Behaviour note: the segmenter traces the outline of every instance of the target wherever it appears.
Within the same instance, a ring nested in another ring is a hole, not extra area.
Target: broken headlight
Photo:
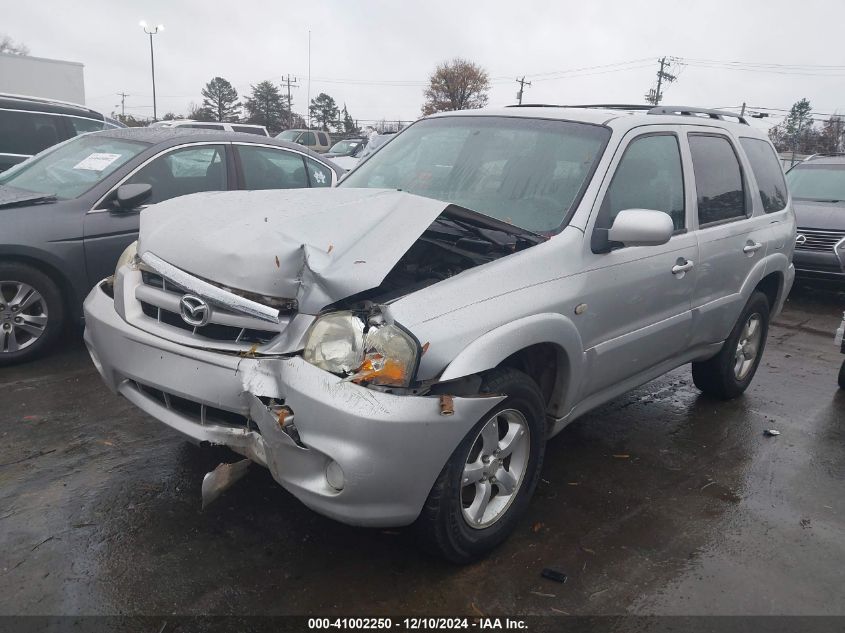
[[[117,275],[118,271],[125,265],[137,266],[137,251],[138,241],[136,240],[127,247],[120,256],[115,267],[115,275]]]
[[[351,312],[340,312],[325,315],[316,320],[306,336],[303,356],[306,361],[332,373],[340,375],[353,382],[396,387],[407,387],[413,379],[419,356],[419,344],[413,336],[395,324],[382,324],[372,325],[365,331],[364,321]]]

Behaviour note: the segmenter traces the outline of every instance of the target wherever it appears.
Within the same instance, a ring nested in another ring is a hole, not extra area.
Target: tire
[[[726,400],[740,396],[750,384],[756,372],[764,351],[768,330],[770,308],[767,297],[759,291],[755,291],[748,301],[730,335],[717,355],[706,361],[692,363],[693,381],[697,388],[707,395]],[[747,329],[755,318],[758,325],[750,337]],[[744,354],[744,360],[739,360],[740,346]]]
[[[543,396],[537,384],[522,372],[507,368],[493,371],[486,376],[482,385],[482,392],[505,394],[506,398],[479,421],[452,454],[434,484],[415,526],[419,541],[425,549],[454,563],[464,564],[484,556],[508,537],[527,508],[540,476],[546,440],[545,405]],[[501,429],[490,445],[500,449],[509,437],[515,437],[510,443],[511,453],[499,462],[500,453],[496,453],[485,466],[483,460],[487,451],[482,430]],[[487,470],[478,483],[462,485],[466,466]],[[482,506],[475,501],[486,496],[480,491],[489,489],[492,495],[482,514],[476,511]],[[505,480],[514,492],[508,495],[503,485]],[[500,481],[488,473],[495,472],[500,475]]]
[[[65,308],[60,291],[52,279],[36,268],[16,262],[0,262],[0,366],[7,366],[32,360],[53,346],[63,329],[65,320]]]
[[[843,361],[839,371],[838,380],[838,384],[841,389],[845,390],[845,361]]]

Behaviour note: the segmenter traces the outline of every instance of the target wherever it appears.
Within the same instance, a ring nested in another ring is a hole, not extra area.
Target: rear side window
[[[316,138],[314,132],[304,132],[298,140],[299,143],[306,146],[312,146],[316,145]]]
[[[743,185],[742,173],[738,159],[729,140],[723,136],[690,134],[689,141],[696,184],[699,226],[746,216],[745,192]]]
[[[321,132],[318,132],[318,136],[320,145],[324,146],[328,146],[328,140],[325,134]]]
[[[0,110],[0,153],[30,155],[35,154],[64,140],[66,136],[64,132],[61,117],[37,113]]]
[[[298,154],[288,151],[255,146],[241,145],[238,149],[244,180],[244,188],[250,190],[307,188],[309,183],[302,157]]]
[[[105,122],[97,120],[75,117],[66,117],[75,135],[102,130],[106,128]]]
[[[322,164],[309,158],[305,158],[305,161],[308,168],[308,176],[312,187],[330,187],[332,183],[332,173],[329,168]]]
[[[782,210],[786,207],[787,197],[787,190],[782,168],[779,160],[770,144],[763,140],[744,137],[740,139],[740,143],[747,156],[757,183],[765,212],[770,213]]]
[[[675,135],[664,134],[647,136],[636,139],[629,144],[618,166],[605,198],[602,210],[602,224],[609,228],[620,211],[627,209],[647,209],[663,211],[672,217],[675,230],[683,230],[685,226],[685,213],[683,175],[679,145]]]
[[[249,126],[233,125],[232,127],[233,131],[254,134],[259,135],[266,136],[264,129],[257,127]]]

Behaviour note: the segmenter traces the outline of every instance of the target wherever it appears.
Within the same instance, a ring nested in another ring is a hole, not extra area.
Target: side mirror
[[[674,232],[674,224],[670,215],[662,211],[643,209],[627,209],[619,212],[607,234],[608,241],[621,243],[627,246],[636,246],[659,245],[668,242]]]
[[[115,200],[118,208],[122,210],[131,210],[136,208],[152,196],[152,186],[149,184],[124,184],[117,188]]]

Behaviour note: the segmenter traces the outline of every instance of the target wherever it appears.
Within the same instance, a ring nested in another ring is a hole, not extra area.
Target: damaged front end
[[[235,192],[189,196],[151,207],[143,214],[137,257],[116,272],[113,288],[96,287],[85,302],[86,343],[104,380],[141,409],[198,442],[225,445],[269,469],[277,481],[309,507],[344,522],[361,525],[395,526],[413,522],[448,456],[479,419],[503,399],[471,391],[445,391],[433,381],[421,383],[415,379],[420,360],[432,342],[422,341],[390,316],[390,301],[463,272],[542,242],[546,238],[452,205],[395,191],[330,190],[317,197],[313,192]],[[204,498],[208,503],[245,473],[246,466],[224,465],[204,481]]]

